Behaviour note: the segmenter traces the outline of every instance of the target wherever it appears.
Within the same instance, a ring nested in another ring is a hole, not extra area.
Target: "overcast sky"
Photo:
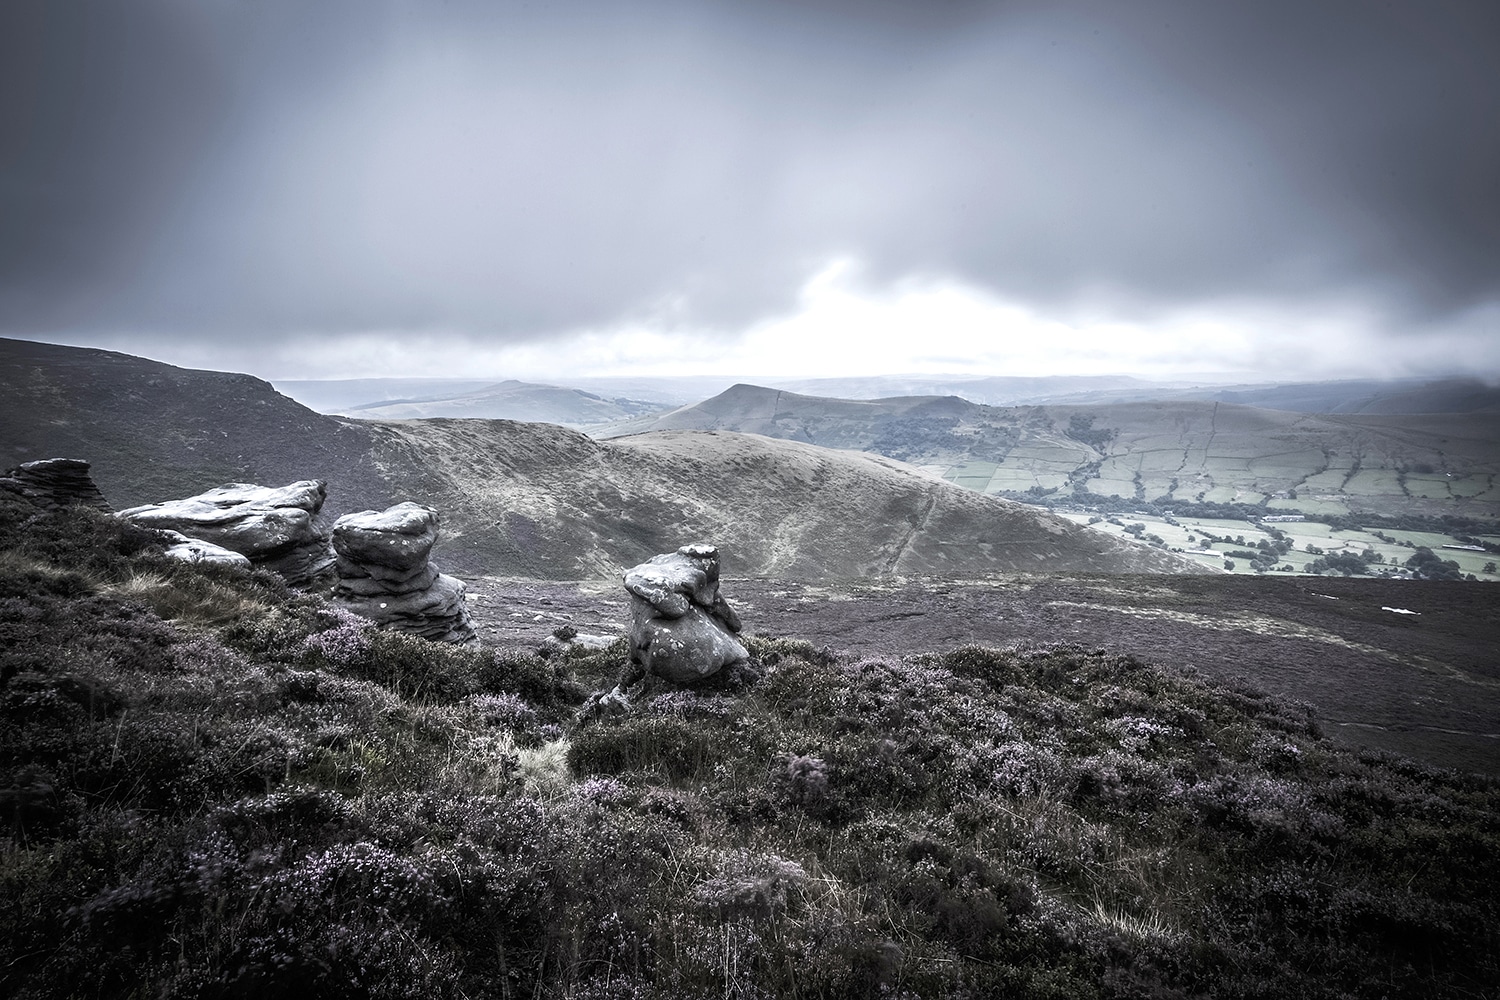
[[[564,379],[569,373],[846,375],[922,371],[1008,374],[1233,372],[1292,378],[1466,372],[1500,377],[1500,2],[1355,0],[976,2],[949,0],[611,0],[599,3],[256,0],[8,1],[0,6],[0,335],[117,349],[176,363],[284,378],[420,374]]]

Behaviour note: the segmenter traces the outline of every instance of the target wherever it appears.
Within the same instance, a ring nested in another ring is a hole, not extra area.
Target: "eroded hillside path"
[[[1392,750],[1430,763],[1500,774],[1500,588],[1487,584],[1313,578],[1294,580],[1223,576],[1056,577],[1040,575],[987,581],[919,580],[838,585],[762,580],[725,580],[724,592],[754,634],[796,638],[861,656],[896,657],[922,652],[944,652],[969,644],[1032,648],[1065,643],[1127,652],[1147,661],[1195,668],[1217,680],[1242,677],[1268,692],[1313,703],[1328,735],[1352,745]],[[561,624],[599,635],[622,635],[630,617],[622,589],[609,583],[573,584],[481,578],[471,581],[472,609],[486,641],[504,646],[541,644]]]

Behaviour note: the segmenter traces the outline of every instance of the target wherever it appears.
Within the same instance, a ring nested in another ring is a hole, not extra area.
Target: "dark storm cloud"
[[[164,13],[146,4],[133,11],[124,6],[41,3],[8,3],[0,13],[0,212],[0,303],[12,329],[49,321],[80,296],[96,297],[129,277],[130,261],[140,255],[160,214],[171,209],[173,184],[181,183],[214,130],[213,109],[220,81]]]
[[[1282,3],[1154,6],[1154,17],[1123,18],[1127,4],[1099,8],[1113,28],[1140,45],[1147,58],[1185,89],[1201,94],[1211,112],[1236,123],[1263,151],[1265,166],[1283,173],[1296,199],[1276,215],[1295,219],[1307,205],[1318,222],[1304,236],[1312,251],[1342,258],[1329,272],[1397,281],[1431,308],[1455,307],[1496,295],[1500,275],[1500,4],[1437,2]]]
[[[957,277],[1004,298],[1061,309],[1084,299],[1140,309],[1226,297],[1278,301],[1359,296],[1412,324],[1500,297],[1500,7],[1490,3],[1187,3],[697,2],[532,4],[438,3],[161,3],[9,4],[0,10],[0,330],[27,335],[123,331],[187,337],[426,330],[512,340],[625,321],[734,328],[788,307],[805,278],[837,254],[866,261],[871,282],[917,274]]]

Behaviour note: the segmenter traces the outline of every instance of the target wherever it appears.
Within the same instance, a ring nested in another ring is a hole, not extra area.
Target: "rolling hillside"
[[[366,422],[320,416],[248,376],[188,370],[109,352],[0,340],[0,388],[10,401],[0,426],[5,466],[52,455],[90,460],[102,492],[117,508],[193,494],[231,480],[279,484],[310,477],[330,482],[325,517],[409,499],[434,505],[445,517],[437,560],[446,571],[562,579],[614,576],[621,568],[698,538],[720,543],[729,573],[813,579],[936,572],[975,575],[1014,571],[1191,572],[1192,564],[1164,552],[1148,551],[997,498],[980,496],[879,458],[742,435],[656,434],[604,443],[552,424],[477,420]]]
[[[601,576],[694,538],[712,539],[724,550],[728,575],[844,578],[894,574],[1015,572],[1201,572],[1178,556],[1125,543],[1008,501],[977,495],[878,457],[735,433],[659,432],[602,443],[557,426],[499,421],[429,420],[374,425],[377,460],[399,494],[425,497],[445,511],[445,564],[539,578],[568,579]]]
[[[616,427],[615,434],[658,429],[739,430],[827,446],[873,452],[917,464],[977,492],[1038,497],[1081,494],[1140,501],[1244,503],[1292,512],[1451,515],[1488,519],[1500,517],[1500,414],[1306,414],[1214,402],[1188,401],[986,408],[955,397],[910,397],[869,401],[827,399],[739,384],[708,401]]]

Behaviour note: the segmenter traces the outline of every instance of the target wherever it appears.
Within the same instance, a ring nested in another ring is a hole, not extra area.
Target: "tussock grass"
[[[1098,900],[1088,913],[1104,927],[1123,936],[1145,942],[1156,941],[1170,943],[1183,938],[1183,932],[1160,913],[1154,912],[1140,915],[1121,910],[1107,908],[1103,902]]]
[[[568,767],[568,755],[572,744],[566,739],[559,739],[531,748],[515,748],[516,768],[525,792],[530,796],[546,801],[554,801],[571,785],[571,773]]]
[[[0,579],[4,579],[9,587],[20,593],[27,593],[36,591],[78,595],[93,592],[97,587],[97,582],[79,573],[17,550],[0,550]]]
[[[723,690],[633,689],[629,713],[574,720],[586,693],[620,677],[624,651],[502,651],[445,647],[390,634],[251,574],[166,568],[102,520],[28,512],[27,539],[0,503],[3,627],[0,672],[0,992],[7,996],[288,994],[346,997],[1024,997],[1477,995],[1500,974],[1500,787],[1492,780],[1329,745],[1308,707],[1098,649],[964,649],[944,655],[852,659],[794,640],[747,639],[759,669]]]
[[[102,585],[100,591],[120,598],[143,602],[161,619],[189,625],[209,625],[227,623],[267,610],[264,602],[231,585],[193,573],[148,571],[129,575],[121,582]]]

